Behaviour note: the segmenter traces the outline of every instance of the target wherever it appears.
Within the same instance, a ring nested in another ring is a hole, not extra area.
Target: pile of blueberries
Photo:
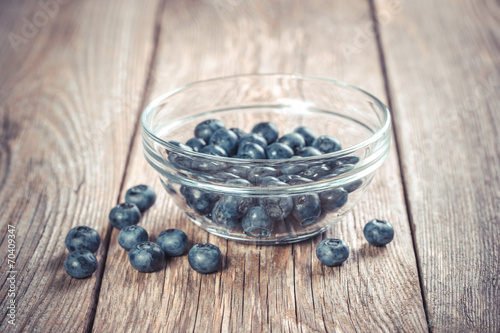
[[[249,237],[262,238],[269,237],[276,222],[284,220],[294,225],[307,226],[317,222],[324,213],[337,211],[347,202],[349,193],[354,192],[362,183],[361,179],[342,187],[333,188],[319,193],[308,193],[294,196],[262,197],[257,199],[249,197],[230,195],[222,195],[183,185],[180,191],[187,205],[197,214],[206,218],[226,230],[232,231],[241,230]],[[276,125],[271,122],[262,122],[254,126],[250,134],[238,128],[227,129],[222,121],[215,119],[209,119],[198,124],[194,131],[195,137],[190,139],[184,144],[174,140],[169,142],[184,150],[225,157],[232,157],[242,159],[300,159],[304,157],[319,156],[341,150],[341,144],[336,138],[326,135],[317,136],[310,128],[303,126],[296,128],[294,132],[280,136]],[[351,170],[359,160],[358,156],[347,156],[314,163],[294,163],[277,167],[265,166],[252,167],[207,159],[194,158],[171,151],[167,154],[169,161],[176,167],[182,170],[191,171],[197,179],[222,182],[230,186],[245,187],[259,186],[264,187],[283,187],[311,183],[315,181],[333,177]],[[175,189],[171,186],[166,188],[170,193],[175,194]]]

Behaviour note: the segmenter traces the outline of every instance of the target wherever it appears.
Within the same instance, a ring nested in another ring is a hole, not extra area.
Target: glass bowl
[[[159,174],[161,182],[174,201],[196,225],[217,236],[241,242],[263,244],[279,244],[297,242],[323,232],[335,224],[358,203],[370,183],[375,172],[385,160],[389,152],[391,127],[390,113],[386,106],[371,94],[345,83],[321,78],[282,74],[256,74],[221,78],[192,83],[161,95],[146,107],[141,118],[144,155],[148,162]],[[271,159],[253,160],[209,155],[187,150],[169,141],[185,142],[193,137],[196,125],[208,119],[218,119],[224,122],[227,128],[240,128],[249,134],[255,124],[270,121],[277,125],[280,135],[292,132],[299,126],[308,126],[318,135],[331,135],[341,142],[342,150],[317,156],[286,159]],[[264,176],[273,176],[290,184],[266,180],[264,185],[259,183]],[[245,182],[229,181],[239,178],[249,180],[252,186]],[[309,179],[296,181],[292,174]]]

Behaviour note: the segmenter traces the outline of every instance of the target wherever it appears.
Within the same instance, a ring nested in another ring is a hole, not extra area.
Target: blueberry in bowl
[[[158,172],[161,182],[175,203],[196,225],[217,236],[240,242],[269,245],[297,242],[311,237],[335,225],[356,205],[367,189],[376,171],[387,157],[390,147],[391,122],[389,110],[377,98],[358,88],[342,82],[319,78],[282,74],[257,74],[222,78],[193,83],[164,94],[149,104],[144,111],[141,119],[144,155],[149,164]]]

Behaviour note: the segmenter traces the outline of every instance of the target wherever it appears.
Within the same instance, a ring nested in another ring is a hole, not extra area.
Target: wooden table
[[[0,292],[1,332],[213,332],[217,331],[280,332],[500,332],[500,136],[500,7],[496,1],[368,0],[345,1],[189,0],[72,0],[2,0],[0,6],[0,207],[2,284]],[[162,92],[192,81],[234,74],[288,72],[333,78],[357,85],[386,101],[393,113],[393,149],[361,203],[342,222],[325,234],[299,244],[271,247],[246,246],[214,237],[192,225],[169,199],[141,152],[139,117],[146,103]],[[141,274],[130,267],[126,254],[117,243],[118,232],[109,227],[107,212],[124,197],[125,190],[138,183],[152,184],[159,194],[157,202],[140,223],[154,236],[169,226],[184,229],[193,242],[208,241],[219,246],[225,257],[222,272],[203,276],[191,270],[185,256],[169,259],[165,270],[152,274]],[[63,241],[68,231],[76,225],[90,225],[102,235],[98,271],[88,280],[75,280],[65,274],[63,264],[67,254]],[[352,256],[340,267],[328,268],[315,259],[315,248],[322,238],[335,236],[349,242]],[[365,223],[376,216],[394,223],[396,238],[386,249],[368,246],[361,233]],[[15,297],[9,296],[8,234],[15,234]],[[15,299],[15,325],[9,324],[9,300]]]

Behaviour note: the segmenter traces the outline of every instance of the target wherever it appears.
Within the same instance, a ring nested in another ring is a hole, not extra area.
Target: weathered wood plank
[[[8,269],[7,254],[7,223],[16,227],[16,325],[8,324],[7,312],[9,283],[3,278],[0,292],[1,332],[84,332],[90,327],[97,299],[97,290],[102,273],[107,244],[102,245],[97,254],[100,264],[98,271],[91,278],[84,280],[71,279],[64,271],[64,263],[67,253],[64,242],[67,233],[73,226],[86,225],[96,228],[104,241],[107,237],[107,212],[116,203],[145,82],[147,69],[153,48],[155,1],[142,3],[131,1],[42,1],[52,7],[44,10],[38,1],[3,1],[0,5],[0,67],[2,71],[0,78],[0,199],[2,207],[0,227],[2,231],[0,265],[3,277]],[[23,39],[20,44],[11,44],[12,33]],[[32,31],[28,31],[30,23],[35,25]]]
[[[208,241],[219,246],[225,257],[223,271],[203,277],[190,269],[186,256],[170,259],[165,270],[154,274],[140,274],[129,265],[126,254],[117,243],[117,230],[113,232],[93,331],[133,331],[138,325],[144,330],[170,332],[255,331],[391,331],[404,330],[418,332],[427,331],[411,237],[395,150],[379,172],[366,197],[344,221],[325,235],[343,238],[351,245],[352,257],[340,268],[324,268],[315,257],[315,247],[322,237],[291,246],[261,247],[247,246],[219,239],[195,227],[174,205],[143,158],[140,140],[135,141],[124,189],[139,183],[153,184],[159,195],[156,205],[144,217],[141,223],[154,237],[169,226],[184,229],[193,243]],[[369,2],[321,1],[309,2],[305,7],[302,2],[236,1],[207,1],[176,1],[168,3],[163,18],[157,67],[153,75],[155,82],[150,97],[190,81],[244,72],[295,72],[336,78],[359,85],[384,99],[385,92],[375,39],[371,33],[372,22]],[[362,226],[373,217],[387,218],[393,222],[397,230],[397,237],[391,245],[384,249],[367,246],[362,235]],[[362,46],[353,55],[343,51],[338,45],[356,43],[358,28],[370,34]]]
[[[430,326],[435,332],[500,332],[500,291],[498,279],[500,272],[500,191],[500,151],[499,147],[500,107],[499,80],[500,64],[498,55],[500,51],[500,7],[494,1],[404,1],[400,12],[381,27],[382,45],[385,53],[398,137],[412,223],[421,270]],[[379,12],[391,5],[381,0],[376,2]]]

